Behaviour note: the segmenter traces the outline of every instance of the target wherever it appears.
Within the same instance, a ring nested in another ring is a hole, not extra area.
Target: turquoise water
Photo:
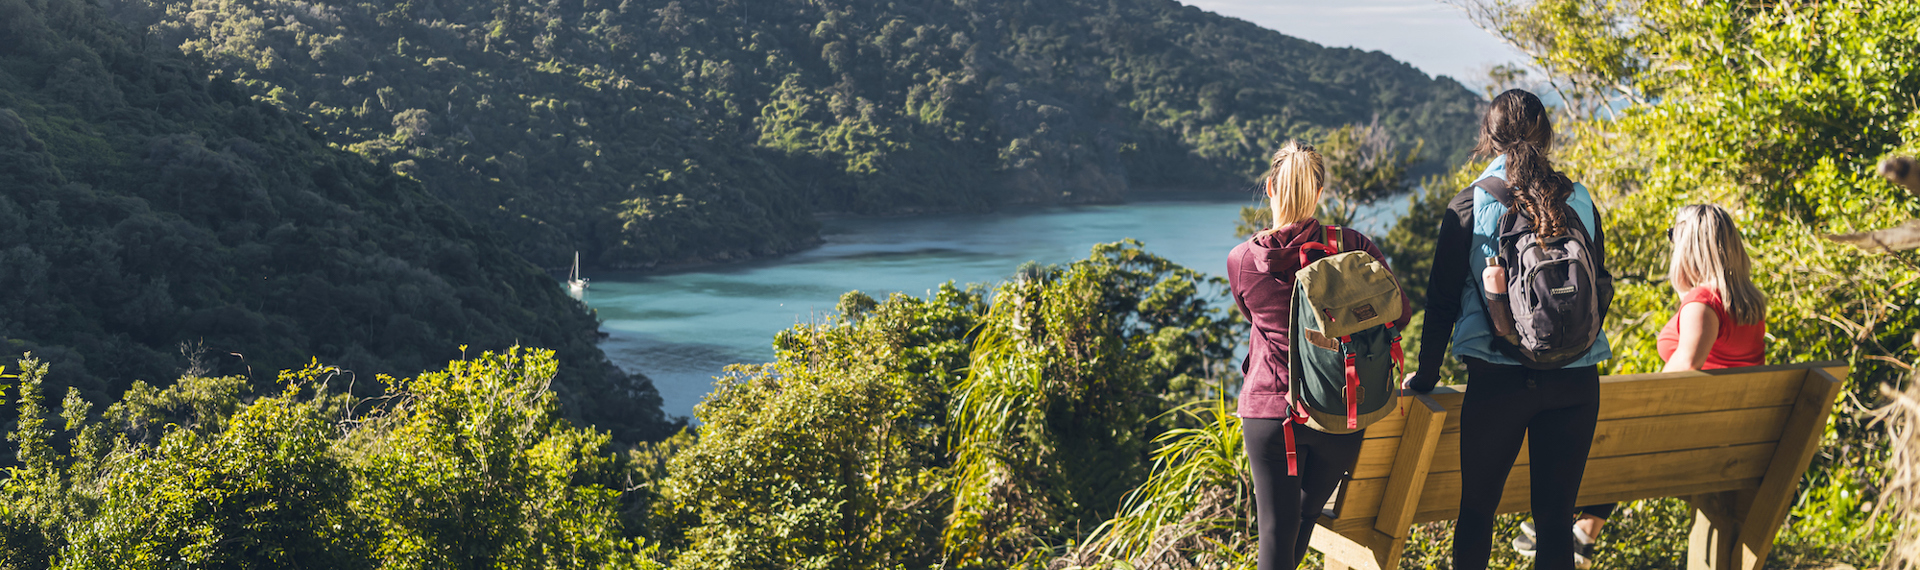
[[[667,414],[690,416],[694,405],[711,389],[712,379],[726,364],[771,361],[773,334],[794,324],[823,320],[844,292],[859,289],[879,300],[896,291],[924,297],[943,282],[995,284],[1025,262],[1060,263],[1085,258],[1093,245],[1131,237],[1141,241],[1148,251],[1204,273],[1221,275],[1227,253],[1241,241],[1232,234],[1239,208],[1250,201],[1143,201],[1117,205],[1066,207],[1011,213],[826,220],[821,247],[775,259],[667,273],[591,273],[592,285],[581,298],[597,311],[609,336],[601,345],[615,364],[650,376],[663,397]],[[1404,199],[1388,200],[1359,227],[1377,233],[1405,203]]]

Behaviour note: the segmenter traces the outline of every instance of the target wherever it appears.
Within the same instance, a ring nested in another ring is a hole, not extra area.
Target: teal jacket
[[[1450,203],[1443,220],[1430,275],[1419,365],[1414,388],[1428,391],[1438,379],[1438,372],[1450,345],[1454,357],[1471,357],[1495,364],[1520,365],[1491,346],[1492,335],[1477,280],[1486,267],[1485,258],[1497,255],[1496,225],[1508,209],[1484,190],[1471,186],[1458,194]],[[1600,217],[1587,188],[1576,183],[1568,202],[1591,233],[1598,271],[1603,282],[1612,280],[1606,264],[1606,245]],[[1607,334],[1602,330],[1587,354],[1566,367],[1591,366],[1612,357]],[[1506,178],[1506,156],[1495,159],[1480,176]],[[1609,307],[1602,306],[1600,312],[1603,322]]]

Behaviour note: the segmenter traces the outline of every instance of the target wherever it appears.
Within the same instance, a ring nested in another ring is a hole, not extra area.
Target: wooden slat
[[[1393,413],[1366,428],[1365,438],[1369,439],[1398,437],[1404,429],[1405,419],[1404,413]],[[1403,395],[1398,398],[1398,404],[1403,412],[1412,404],[1413,396]]]
[[[1792,407],[1778,406],[1669,416],[1633,418],[1601,421],[1597,425],[1590,458],[1596,458],[1778,441]],[[1393,467],[1396,445],[1376,444],[1370,440],[1363,447],[1355,469],[1355,479],[1385,477]],[[1441,437],[1430,467],[1432,472],[1458,471],[1460,454],[1458,432]],[[1515,465],[1530,464],[1530,452],[1524,443]]]
[[[1420,396],[1412,399],[1405,433],[1401,441],[1379,512],[1375,529],[1397,539],[1404,539],[1419,501],[1436,447],[1448,412],[1430,397]]]
[[[1460,387],[1446,386],[1437,388],[1432,392],[1420,395],[1434,401],[1453,415],[1457,415],[1463,400],[1464,392]],[[1370,440],[1400,437],[1405,427],[1405,417],[1395,413],[1394,416],[1383,420],[1367,428],[1365,437]],[[1450,420],[1450,425],[1457,431],[1457,420]],[[1403,405],[1406,400],[1403,395]]]
[[[1791,405],[1798,390],[1798,381],[1810,369],[1825,369],[1836,377],[1844,378],[1846,371],[1844,362],[1821,362],[1699,371],[1602,376],[1600,420]],[[1449,410],[1450,416],[1445,432],[1458,432],[1460,411],[1468,385],[1437,387],[1429,396]],[[1404,423],[1396,421],[1391,424],[1384,420],[1367,430],[1368,439],[1398,437],[1404,428]]]
[[[1846,367],[1845,361],[1823,361],[1815,362],[1780,364],[1747,367],[1666,373],[1651,373],[1612,375],[1602,377],[1602,383],[1621,382],[1630,382],[1694,376],[1698,375],[1717,376],[1733,376],[1784,371],[1804,371],[1820,368]]]
[[[1391,438],[1368,439],[1364,442],[1354,469],[1352,480],[1383,479],[1391,474],[1400,445],[1401,438],[1396,436]],[[1443,444],[1436,442],[1436,448]]]
[[[1350,535],[1354,535],[1360,531],[1373,529],[1375,525],[1375,519],[1371,517],[1364,518],[1348,515],[1340,519],[1333,519],[1323,515],[1318,522],[1321,527]]]
[[[1775,443],[1762,443],[1738,446],[1689,450],[1589,460],[1580,495],[1581,504],[1692,494],[1746,488],[1757,485],[1771,458]],[[1429,473],[1414,523],[1454,518],[1458,505],[1460,486],[1460,471]],[[1355,518],[1369,518],[1378,512],[1386,491],[1386,479],[1352,480],[1343,516]],[[1515,466],[1510,473],[1499,512],[1527,511],[1530,500],[1530,472],[1527,466]]]
[[[1310,547],[1323,553],[1328,559],[1335,560],[1354,570],[1393,570],[1397,567],[1383,564],[1388,557],[1397,562],[1400,553],[1391,548],[1395,540],[1369,528],[1346,532],[1337,532],[1322,528],[1315,531],[1310,539]]]
[[[1731,447],[1691,450],[1590,460],[1584,476],[1578,504],[1591,504],[1602,495],[1613,497],[1647,498],[1667,495],[1642,495],[1642,490],[1673,488],[1719,488],[1723,483],[1758,478],[1764,473],[1775,448],[1773,442]],[[1421,513],[1443,513],[1445,518],[1456,517],[1460,488],[1460,472],[1432,473],[1420,507]],[[1517,465],[1510,473],[1498,513],[1530,511],[1530,468]]]
[[[1703,373],[1694,371],[1652,375],[1645,379],[1629,380],[1619,377],[1602,378],[1600,420],[1695,413],[1723,410],[1790,405],[1798,391],[1798,386],[1805,373],[1804,368],[1716,374],[1719,370]]]
[[[1771,457],[1764,478],[1740,527],[1738,553],[1740,567],[1747,570],[1759,570],[1770,552],[1775,535],[1790,508],[1800,481],[1820,443],[1827,420],[1841,387],[1841,379],[1823,368],[1813,370],[1805,376],[1799,396],[1778,446],[1780,451]]]
[[[1585,505],[1626,502],[1650,498],[1667,497],[1681,497],[1704,493],[1715,493],[1725,491],[1742,491],[1757,488],[1761,481],[1759,477],[1736,479],[1667,486],[1622,487],[1613,489],[1587,489],[1580,495],[1579,504]]]

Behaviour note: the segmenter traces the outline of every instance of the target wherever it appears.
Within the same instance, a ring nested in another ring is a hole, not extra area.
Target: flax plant
[[[1224,396],[1224,385],[1220,396],[1208,401],[1194,402],[1172,411],[1197,426],[1170,430],[1156,438],[1152,473],[1146,483],[1127,495],[1117,516],[1097,527],[1084,544],[1069,555],[1069,562],[1079,567],[1120,561],[1137,568],[1243,568],[1253,561],[1245,555],[1254,538],[1252,511],[1253,489],[1240,419],[1233,414],[1234,402]]]

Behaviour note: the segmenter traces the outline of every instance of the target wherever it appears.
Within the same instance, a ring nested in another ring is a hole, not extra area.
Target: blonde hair
[[[1311,146],[1296,140],[1290,140],[1272,155],[1270,169],[1265,177],[1265,186],[1269,194],[1273,226],[1266,233],[1315,216],[1318,204],[1319,193],[1324,183],[1325,170],[1321,155]]]
[[[1685,292],[1699,286],[1710,286],[1716,289],[1729,314],[1737,324],[1748,325],[1763,321],[1766,313],[1766,298],[1751,280],[1751,263],[1738,230],[1730,214],[1718,206],[1707,204],[1682,206],[1676,213],[1672,230],[1673,252],[1669,276],[1675,287]]]

